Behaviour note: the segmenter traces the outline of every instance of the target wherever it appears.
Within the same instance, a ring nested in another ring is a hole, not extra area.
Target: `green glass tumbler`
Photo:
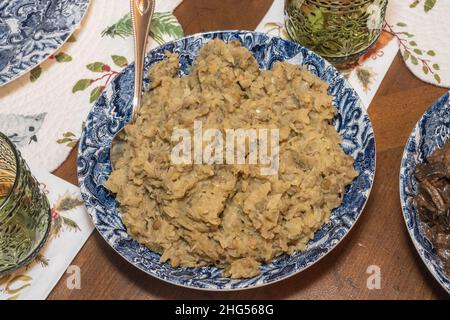
[[[336,66],[341,67],[352,63],[365,53],[375,44],[381,33],[386,12],[387,0],[285,0],[285,24],[289,37],[296,42],[314,51]]]
[[[0,276],[5,275],[31,262],[37,255],[47,239],[51,225],[51,215],[50,206],[46,196],[41,190],[40,185],[31,173],[27,165],[13,143],[4,135],[0,133]]]

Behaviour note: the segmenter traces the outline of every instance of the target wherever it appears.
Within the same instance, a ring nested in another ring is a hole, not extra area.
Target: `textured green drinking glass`
[[[286,29],[291,39],[314,51],[335,65],[341,67],[355,61],[375,44],[381,32],[386,10],[387,0],[285,0],[285,23]]]
[[[39,184],[30,172],[29,168],[12,142],[4,135],[0,133],[0,277],[13,271],[31,262],[36,256],[44,244],[48,236],[51,224],[51,216],[49,203],[46,197],[41,190]]]

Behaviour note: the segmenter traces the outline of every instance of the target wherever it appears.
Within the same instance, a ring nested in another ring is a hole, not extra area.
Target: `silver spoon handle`
[[[131,0],[131,13],[134,35],[135,69],[134,94],[133,102],[132,117],[131,122],[133,123],[138,115],[141,104],[142,91],[143,73],[144,59],[148,35],[152,17],[154,12],[155,2],[154,0]]]

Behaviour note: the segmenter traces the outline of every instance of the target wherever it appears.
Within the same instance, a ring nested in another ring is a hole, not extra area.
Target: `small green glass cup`
[[[0,277],[12,272],[30,263],[37,255],[45,243],[49,233],[51,225],[51,215],[50,206],[46,196],[41,190],[40,185],[31,173],[28,167],[13,143],[4,135],[0,133]]]
[[[294,41],[314,51],[339,68],[345,67],[355,61],[369,50],[376,42],[381,34],[388,0],[285,0],[285,24],[289,37]]]

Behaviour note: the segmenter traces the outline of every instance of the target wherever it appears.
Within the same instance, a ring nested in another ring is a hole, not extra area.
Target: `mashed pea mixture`
[[[127,126],[124,152],[118,161],[105,186],[117,195],[124,222],[130,235],[140,243],[161,254],[161,261],[169,261],[173,266],[193,267],[214,265],[224,269],[225,276],[236,278],[248,278],[259,274],[260,263],[266,263],[281,255],[305,250],[315,231],[329,220],[331,210],[341,204],[345,187],[358,175],[353,166],[353,158],[345,154],[340,146],[341,138],[330,123],[336,112],[327,93],[328,85],[305,69],[285,62],[275,62],[271,70],[260,70],[257,62],[250,52],[237,42],[225,43],[219,40],[211,40],[201,50],[188,76],[178,77],[179,56],[167,52],[167,59],[156,64],[150,70],[151,90],[145,94],[140,115],[135,123]],[[260,164],[173,164],[170,155],[176,143],[170,138],[175,127],[192,130],[193,121],[201,121],[204,129],[213,128],[222,130],[240,128],[279,128],[279,167],[277,175],[261,175]]]

